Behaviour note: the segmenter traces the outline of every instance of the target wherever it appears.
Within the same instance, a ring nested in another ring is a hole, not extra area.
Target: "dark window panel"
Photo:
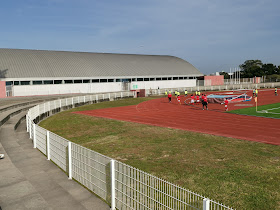
[[[20,85],[30,85],[30,81],[20,81]]]
[[[74,80],[74,83],[82,83],[82,80]]]
[[[72,84],[73,82],[73,80],[65,80],[65,84]]]
[[[46,80],[42,82],[44,83],[42,84],[53,84],[53,80]]]
[[[33,81],[33,85],[39,85],[43,84],[43,81]]]
[[[54,84],[62,84],[62,80],[54,80]]]

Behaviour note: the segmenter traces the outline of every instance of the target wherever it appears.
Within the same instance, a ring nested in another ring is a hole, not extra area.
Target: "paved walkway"
[[[21,116],[14,116],[1,126],[0,131],[0,154],[5,154],[5,158],[0,160],[0,209],[5,210],[38,209],[82,209],[94,209],[99,210],[111,208],[103,201],[73,180],[68,180],[67,175],[54,164],[46,159],[46,157],[36,149],[34,149],[25,127],[25,123],[21,123],[17,130],[14,130],[14,126]]]

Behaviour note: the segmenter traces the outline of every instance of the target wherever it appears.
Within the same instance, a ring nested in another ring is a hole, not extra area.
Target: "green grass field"
[[[280,103],[276,103],[274,104],[265,105],[261,106],[258,106],[257,109],[258,112],[256,112],[256,107],[253,107],[236,110],[230,111],[230,113],[233,113],[247,115],[258,116],[265,117],[276,118],[280,118]],[[262,112],[264,113],[261,113]]]
[[[41,126],[76,143],[133,166],[159,177],[203,195],[237,209],[280,209],[280,147],[278,146],[246,141],[241,140],[191,132],[186,131],[127,122],[80,115],[71,113],[77,111],[97,109],[137,104],[141,102],[153,98],[139,98],[135,99],[126,99],[118,101],[106,102],[80,107],[57,114],[40,123]]]

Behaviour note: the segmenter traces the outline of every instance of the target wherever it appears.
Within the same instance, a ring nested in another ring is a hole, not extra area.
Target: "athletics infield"
[[[175,97],[172,98],[172,103],[169,103],[166,97],[143,102],[137,105],[104,109],[76,112],[75,113],[92,116],[138,123],[146,124],[150,125],[191,131],[246,140],[278,145],[280,145],[280,120],[276,119],[233,114],[224,112],[224,105],[216,104],[208,104],[208,110],[202,110],[202,104],[197,104],[193,106],[188,105],[190,95],[187,97],[181,97],[181,105],[178,104]],[[280,96],[274,96],[274,90],[259,90],[258,101],[258,105],[262,105],[276,103],[280,103]],[[253,98],[251,101],[241,102],[229,104],[229,110],[239,109],[249,107],[255,106],[255,102]],[[252,97],[252,91],[248,91],[247,94]]]

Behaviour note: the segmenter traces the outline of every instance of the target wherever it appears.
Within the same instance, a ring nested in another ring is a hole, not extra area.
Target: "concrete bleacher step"
[[[13,109],[15,109],[15,108],[24,106],[29,105],[35,104],[34,106],[39,103],[41,103],[45,101],[43,100],[34,100],[36,101],[31,101],[16,103],[7,103],[4,105],[0,105],[0,113]]]
[[[27,132],[25,123],[21,123],[25,118],[27,112],[28,106],[32,107],[35,104],[14,108],[0,113],[0,118],[5,119],[7,115],[9,118],[0,127],[0,154],[4,154],[5,158],[0,160],[0,172],[1,176],[0,183],[0,205],[3,210],[18,209],[86,209],[111,209],[108,205],[76,182],[68,179],[66,174],[54,164],[50,161],[38,150],[33,148],[32,140],[30,140]]]
[[[0,113],[0,127],[11,118],[11,117],[16,115],[24,111],[28,112],[26,111],[37,104],[29,104],[24,106],[19,106],[15,108],[9,109],[6,111]]]

